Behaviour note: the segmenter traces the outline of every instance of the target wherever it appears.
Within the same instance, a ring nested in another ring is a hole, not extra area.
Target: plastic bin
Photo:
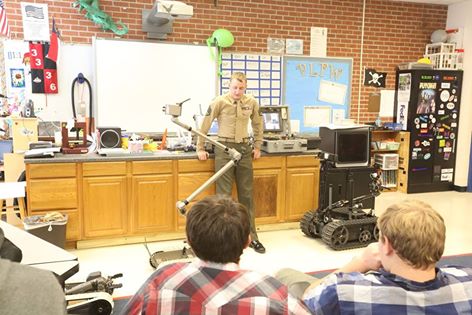
[[[66,214],[63,214],[63,219],[57,219],[49,221],[44,221],[45,215],[38,215],[26,217],[24,220],[24,227],[26,231],[36,236],[61,248],[65,248],[66,234],[66,228],[68,217]]]

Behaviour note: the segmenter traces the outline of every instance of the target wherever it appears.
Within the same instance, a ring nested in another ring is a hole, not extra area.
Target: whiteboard
[[[212,99],[216,96],[217,86],[217,65],[207,46],[113,39],[104,39],[94,38],[93,43],[95,72],[96,126],[101,127],[117,126],[129,132],[161,132],[165,130],[174,131],[182,129],[171,122],[170,116],[165,115],[162,109],[166,104],[174,104],[190,98],[183,106],[181,121],[195,127],[192,115],[200,115],[200,105],[204,112]]]

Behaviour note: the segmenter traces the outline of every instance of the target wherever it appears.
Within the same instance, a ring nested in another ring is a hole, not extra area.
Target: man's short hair
[[[247,83],[247,79],[245,74],[241,72],[233,72],[231,76],[231,80],[235,79],[242,83]]]
[[[186,227],[187,238],[196,256],[205,261],[209,261],[219,263],[226,263],[233,262],[238,263],[241,255],[248,242],[250,231],[250,223],[248,214],[245,207],[241,204],[232,200],[227,196],[209,196],[196,203],[187,214]]]
[[[378,225],[381,235],[380,241],[384,241],[383,237],[387,238],[395,251],[400,258],[414,267],[421,269],[425,269],[436,263],[441,257],[444,251],[446,230],[443,218],[428,204],[424,202],[416,200],[407,200],[388,207],[385,213],[381,215],[378,221]]]

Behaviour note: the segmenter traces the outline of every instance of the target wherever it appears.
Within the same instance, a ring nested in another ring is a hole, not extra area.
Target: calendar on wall
[[[246,93],[251,94],[256,98],[261,106],[277,105],[281,105],[282,66],[282,57],[273,55],[246,54],[240,53],[223,53],[219,81],[219,91],[221,95],[228,92],[230,78],[233,72],[242,72],[246,74],[247,80],[247,86]]]

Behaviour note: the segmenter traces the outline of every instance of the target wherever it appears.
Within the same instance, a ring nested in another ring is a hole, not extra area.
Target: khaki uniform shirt
[[[223,138],[230,142],[241,143],[246,141],[249,136],[248,131],[248,123],[250,118],[254,136],[254,147],[260,149],[262,143],[263,131],[263,126],[262,117],[259,112],[259,105],[253,96],[244,94],[239,101],[234,100],[228,93],[223,95],[216,97],[210,105],[202,123],[200,130],[203,134],[207,134],[214,119],[218,120],[218,137]],[[197,143],[197,150],[204,150],[204,138],[199,136]]]

